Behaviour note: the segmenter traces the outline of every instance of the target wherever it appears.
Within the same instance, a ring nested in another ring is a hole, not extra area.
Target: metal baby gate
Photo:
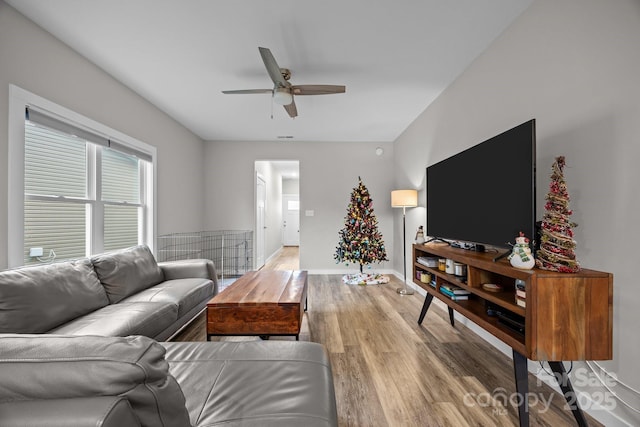
[[[218,278],[222,285],[228,284],[248,271],[253,270],[253,231],[247,230],[218,230],[194,232],[175,233],[159,236],[158,241],[157,257],[158,261],[168,261],[198,258],[211,259],[214,263],[218,274]]]

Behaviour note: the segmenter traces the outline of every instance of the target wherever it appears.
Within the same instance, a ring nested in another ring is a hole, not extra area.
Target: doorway
[[[256,160],[254,172],[255,192],[255,232],[254,236],[255,268],[260,269],[274,257],[278,256],[282,249],[288,247],[300,249],[302,237],[300,210],[299,160]]]
[[[299,233],[300,235],[300,217],[299,198],[299,194],[283,194],[282,198],[283,204],[283,233],[282,242],[283,246],[299,246],[300,242]]]

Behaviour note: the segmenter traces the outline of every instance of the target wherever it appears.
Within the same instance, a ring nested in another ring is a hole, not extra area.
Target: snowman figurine
[[[415,241],[416,244],[423,244],[425,241],[423,226],[419,226],[416,234]]]
[[[525,270],[528,270],[533,268],[535,264],[535,260],[532,254],[532,252],[529,246],[529,240],[521,231],[520,234],[516,239],[516,243],[513,247],[512,253],[508,257],[510,262],[513,267]]]

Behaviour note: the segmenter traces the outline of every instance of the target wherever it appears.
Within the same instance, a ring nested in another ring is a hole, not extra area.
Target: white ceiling
[[[271,141],[287,135],[295,141],[358,141],[387,142],[395,140],[420,113],[530,4],[532,0],[113,0],[4,0],[9,4],[205,140],[248,140]],[[299,96],[295,98],[299,116],[292,120],[280,105],[272,105],[270,95],[223,95],[221,90],[267,88],[273,87],[258,52],[258,46],[270,48],[280,67],[292,69],[292,84],[346,84],[346,93],[320,96]]]

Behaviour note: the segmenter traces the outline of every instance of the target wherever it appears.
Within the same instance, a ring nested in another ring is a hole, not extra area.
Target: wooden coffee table
[[[207,303],[207,340],[212,336],[251,336],[256,335],[268,339],[269,336],[295,336],[298,341],[304,312],[306,308],[307,290],[307,271],[288,271],[266,270],[246,273]]]

